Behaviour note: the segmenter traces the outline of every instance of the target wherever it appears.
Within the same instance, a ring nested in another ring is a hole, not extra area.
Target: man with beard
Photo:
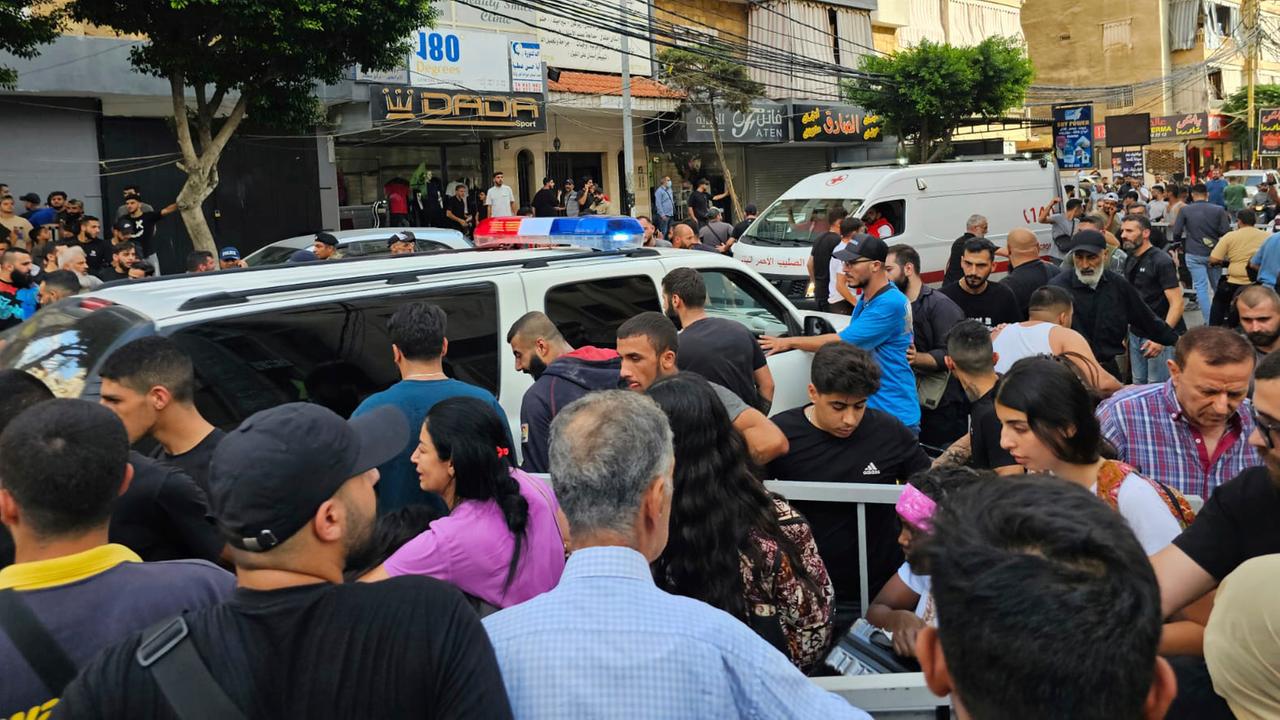
[[[32,258],[27,250],[14,246],[5,251],[0,257],[0,332],[20,323],[25,319],[22,299],[18,298],[19,293],[31,286]]]
[[[1119,274],[1104,268],[1107,243],[1102,233],[1095,230],[1080,230],[1072,239],[1072,268],[1063,270],[1050,284],[1065,288],[1071,294],[1074,308],[1072,327],[1086,337],[1100,365],[1113,375],[1120,375],[1116,358],[1124,351],[1124,342],[1131,327],[1135,334],[1166,346],[1177,342],[1178,336],[1162,319],[1156,316],[1135,288]]]
[[[976,237],[965,242],[960,263],[963,276],[959,281],[943,287],[941,291],[961,308],[967,318],[980,321],[990,329],[1003,324],[1014,323],[1021,321],[1017,299],[1011,290],[997,282],[990,281],[989,277],[994,269],[996,246],[984,238]]]
[[[1191,525],[1167,547],[1151,558],[1161,591],[1163,614],[1168,616],[1182,609],[1211,590],[1237,567],[1252,557],[1280,553],[1280,487],[1280,381],[1280,354],[1271,354],[1259,364],[1254,374],[1255,388],[1251,413],[1257,424],[1247,440],[1262,457],[1264,466],[1247,468],[1220,486],[1206,502]],[[1194,452],[1188,448],[1178,448],[1183,452]]]
[[[1268,355],[1280,347],[1280,296],[1271,287],[1255,285],[1245,288],[1236,299],[1236,308],[1240,321],[1241,328],[1255,349],[1256,360],[1259,364]]]
[[[949,285],[962,279],[964,275],[961,265],[961,261],[966,244],[972,239],[985,237],[989,227],[989,223],[986,217],[979,214],[972,214],[966,222],[966,231],[952,243],[943,279],[943,285]]]
[[[101,269],[98,273],[98,277],[107,282],[129,278],[129,268],[138,261],[136,244],[127,240],[115,245],[112,249],[111,264]]]
[[[621,363],[618,353],[611,349],[586,346],[576,349],[568,343],[553,322],[543,312],[531,311],[517,319],[507,334],[517,370],[533,377],[534,383],[523,395],[520,414],[523,469],[528,472],[544,473],[549,471],[548,448],[551,422],[559,411],[588,392],[619,388]]]
[[[892,414],[918,436],[920,419],[920,409],[914,374],[907,360],[912,337],[911,309],[908,299],[889,278],[887,272],[888,246],[879,237],[865,236],[856,243],[834,253],[833,258],[842,262],[848,286],[862,290],[862,294],[847,326],[841,332],[808,337],[760,337],[761,347],[770,355],[793,349],[814,352],[831,342],[839,340],[853,344],[872,352],[881,370],[880,388],[868,398],[868,406]]]
[[[412,575],[373,583],[343,584],[346,561],[361,552],[374,535],[378,465],[394,457],[411,439],[404,416],[393,408],[382,408],[350,422],[313,403],[291,403],[254,414],[229,435],[215,454],[209,504],[237,569],[237,587],[229,601],[217,607],[185,613],[159,629],[154,627],[97,656],[65,691],[58,711],[68,717],[102,716],[149,718],[189,716],[194,706],[212,716],[341,718],[359,715],[512,718],[498,666],[483,627],[461,593],[441,581]]]
[[[1167,253],[1153,246],[1150,240],[1151,224],[1145,216],[1131,214],[1123,219],[1121,233],[1121,247],[1128,255],[1124,268],[1124,275],[1151,310],[1179,335],[1187,331],[1183,317],[1184,300],[1175,265]],[[1168,362],[1173,356],[1173,348],[1153,341],[1131,331],[1128,336],[1129,356],[1133,384],[1141,384],[1163,382],[1169,378]]]

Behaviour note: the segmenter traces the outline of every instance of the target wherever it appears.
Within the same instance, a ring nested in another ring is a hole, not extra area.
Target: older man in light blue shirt
[[[648,397],[624,391],[592,392],[563,409],[552,424],[549,456],[553,484],[571,528],[573,551],[557,588],[538,597],[490,616],[483,620],[495,650],[515,716],[521,719],[618,717],[668,720],[730,717],[855,719],[869,720],[869,716],[809,681],[782,654],[738,619],[699,601],[666,593],[655,586],[648,564],[660,555],[667,542],[673,465],[672,436],[665,415]]]
[[[659,186],[655,191],[655,212],[656,226],[659,232],[665,237],[671,220],[674,214],[674,200],[671,181],[670,177],[663,177]]]

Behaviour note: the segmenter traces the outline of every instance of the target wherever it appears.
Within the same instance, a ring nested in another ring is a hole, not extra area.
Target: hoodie
[[[550,424],[558,412],[573,401],[592,391],[619,388],[620,382],[621,358],[615,350],[585,346],[563,355],[552,362],[524,395],[520,412],[523,468],[526,472],[541,473],[549,472],[548,448]]]

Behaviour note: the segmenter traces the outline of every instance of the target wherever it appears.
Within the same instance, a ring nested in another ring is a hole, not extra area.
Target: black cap
[[[1094,230],[1084,229],[1076,232],[1071,240],[1070,249],[1072,253],[1079,250],[1084,250],[1091,253],[1100,253],[1106,249],[1106,242],[1105,238],[1101,232]]]
[[[326,232],[318,232],[315,238],[315,241],[331,246],[337,247],[338,241],[336,237],[330,233]]]
[[[17,198],[25,202],[40,203],[41,199],[37,194],[29,192]]]
[[[845,262],[854,262],[862,259],[873,261],[886,262],[888,253],[888,246],[881,238],[870,235],[859,235],[844,248],[833,253],[832,257]]]
[[[387,241],[388,246],[403,242],[414,243],[416,244],[416,237],[412,232],[406,231],[398,231],[390,236]]]
[[[407,419],[395,406],[384,406],[348,421],[318,404],[296,402],[282,405],[252,415],[220,442],[212,457],[209,481],[209,506],[221,532],[230,544],[245,551],[264,552],[280,544],[303,528],[322,503],[331,498],[347,480],[385,463],[404,451],[410,441]]]
[[[134,193],[128,193],[124,195],[124,201],[135,200],[142,203],[142,198],[140,194]]]

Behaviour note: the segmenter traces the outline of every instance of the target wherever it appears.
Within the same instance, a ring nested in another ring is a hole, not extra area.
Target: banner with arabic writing
[[[1259,136],[1258,149],[1260,156],[1280,156],[1280,108],[1267,108],[1260,110],[1259,121]]]
[[[792,122],[792,141],[802,143],[861,143],[882,141],[882,118],[855,106],[823,103],[792,103],[789,112]]]

